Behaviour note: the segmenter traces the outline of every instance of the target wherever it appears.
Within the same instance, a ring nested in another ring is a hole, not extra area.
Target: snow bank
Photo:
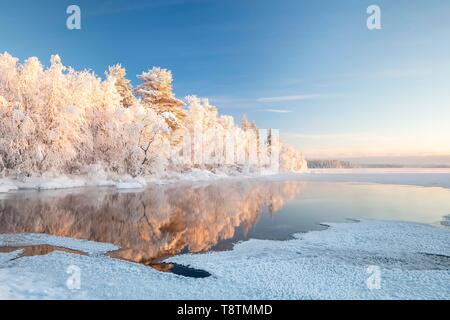
[[[139,178],[125,177],[125,178],[116,183],[116,188],[120,190],[133,189],[142,189],[146,187],[147,183],[145,179],[143,178]]]
[[[17,179],[0,179],[0,190],[9,190],[4,192],[19,190],[19,189],[26,190],[45,190],[64,189],[99,186],[99,187],[108,186],[115,186],[116,182],[104,178],[100,176],[96,177],[80,176],[66,176],[53,177],[35,177],[31,178],[29,177]]]
[[[195,279],[159,272],[147,267],[102,256],[83,256],[55,251],[45,256],[26,257],[10,262],[0,263],[0,298],[105,299],[450,299],[450,233],[448,229],[413,223],[364,220],[358,223],[330,224],[329,230],[298,234],[293,241],[272,241],[252,240],[236,245],[233,251],[173,257],[167,260],[207,271],[213,275],[209,278]],[[79,266],[81,273],[81,290],[69,290],[65,284],[69,276],[66,272],[69,265]],[[367,269],[371,264],[380,268],[381,289],[368,289],[367,282],[369,275]]]
[[[261,178],[275,180],[290,180],[340,182],[375,183],[410,185],[429,187],[439,187],[450,188],[450,169],[313,169],[303,173],[283,173],[265,170],[246,171],[242,172],[232,169],[217,169],[213,171],[192,169],[182,173],[170,172],[158,177],[141,177],[133,178],[129,176],[117,177],[108,177],[104,172],[93,173],[83,176],[66,176],[16,179],[0,179],[0,194],[21,189],[33,189],[37,190],[62,189],[89,187],[115,187],[120,190],[145,188],[149,184],[168,184],[182,182],[216,181],[223,179]]]
[[[24,244],[41,245],[47,245],[56,246],[83,252],[92,255],[97,255],[104,254],[110,251],[118,250],[120,248],[111,244],[82,240],[78,240],[70,238],[52,236],[44,234],[0,234],[0,246],[11,246]]]
[[[235,170],[216,170],[212,171],[197,169],[192,169],[182,173],[172,172],[168,172],[164,175],[157,177],[151,176],[134,178],[128,175],[120,177],[109,177],[101,171],[97,174],[91,172],[89,175],[77,176],[37,177],[29,178],[29,177],[17,179],[0,179],[0,193],[5,193],[18,190],[48,190],[65,189],[89,187],[115,187],[119,190],[136,189],[143,189],[149,184],[168,184],[180,182],[216,181],[222,179],[237,178],[242,179],[276,175],[276,172],[265,170],[260,170],[253,172],[239,172]]]
[[[424,299],[448,299],[450,295],[450,232],[444,229],[413,223],[363,220],[359,223],[329,224],[331,228],[325,231],[317,231],[298,235],[296,240],[284,242],[253,240],[237,245],[233,251],[200,255],[189,255],[174,257],[170,261],[206,270],[219,279],[226,279],[226,283],[242,283],[254,289],[258,288],[260,293],[250,298],[269,299]],[[369,290],[366,283],[369,276],[366,269],[373,264],[381,269],[381,288],[377,290]]]
[[[0,179],[0,193],[8,193],[8,192],[17,190],[18,188],[17,186],[7,181],[1,181]]]

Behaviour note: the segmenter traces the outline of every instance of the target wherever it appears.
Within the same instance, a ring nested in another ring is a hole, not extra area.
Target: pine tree
[[[124,107],[129,108],[135,104],[135,99],[133,95],[131,81],[126,78],[126,70],[119,64],[109,67],[108,75],[116,79],[116,88],[119,93],[121,97],[121,103]]]
[[[135,92],[138,97],[141,98],[141,103],[145,106],[154,110],[159,115],[164,117],[169,127],[173,130],[179,128],[186,115],[185,111],[181,108],[185,105],[182,101],[176,98],[173,92],[172,83],[173,82],[172,73],[168,70],[155,67],[152,69],[143,73],[138,77],[143,83],[136,88]]]

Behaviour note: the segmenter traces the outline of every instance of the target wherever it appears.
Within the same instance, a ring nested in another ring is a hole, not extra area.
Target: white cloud
[[[265,112],[278,113],[291,113],[292,111],[293,110],[279,109],[264,109]]]
[[[341,133],[319,134],[312,134],[290,133],[286,133],[285,135],[293,138],[304,139],[318,140],[339,139],[357,139],[366,138],[366,134],[356,133]]]
[[[255,108],[272,103],[276,103],[280,104],[299,101],[319,99],[324,97],[323,95],[315,94],[304,94],[302,95],[297,95],[275,96],[271,97],[251,98],[238,97],[226,96],[214,96],[209,99],[212,103],[216,105],[220,108]],[[272,108],[263,110],[269,112],[278,112],[276,110],[283,110],[285,114],[289,110]]]

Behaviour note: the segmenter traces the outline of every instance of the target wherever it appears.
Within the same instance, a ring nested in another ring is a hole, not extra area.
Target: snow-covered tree
[[[5,52],[6,53],[0,55],[0,90],[1,94],[5,99],[6,101],[11,102],[17,99],[19,92],[18,93],[19,70],[18,59],[11,56],[9,53]]]
[[[117,90],[121,97],[121,102],[123,106],[127,108],[130,107],[136,103],[133,93],[132,85],[130,80],[126,79],[126,70],[119,64],[109,67],[108,74],[109,76],[114,77],[116,81],[115,85]]]
[[[281,144],[280,157],[280,170],[286,172],[301,172],[307,170],[307,162],[304,157],[303,154],[290,145]]]
[[[141,99],[141,103],[145,106],[154,110],[159,115],[164,117],[169,127],[174,130],[174,129],[179,128],[185,116],[185,112],[182,108],[184,104],[181,100],[177,99],[173,91],[172,84],[173,80],[171,71],[155,67],[147,72],[144,72],[140,75],[138,77],[143,83],[137,87],[135,91],[137,96]]]
[[[247,131],[250,129],[251,125],[250,120],[249,122],[248,118],[246,114],[244,114],[241,120],[241,126],[242,130]]]
[[[143,82],[135,91],[139,99],[134,98],[130,82],[125,77],[125,69],[118,65],[111,67],[105,79],[101,79],[92,72],[86,70],[78,71],[63,65],[59,56],[52,56],[50,65],[47,69],[34,57],[28,59],[22,64],[8,53],[0,54],[0,176],[25,176],[47,174],[84,174],[94,168],[115,176],[129,175],[134,176],[157,175],[170,171],[183,171],[197,167],[213,171],[220,170],[258,170],[266,167],[267,163],[260,160],[263,153],[274,156],[272,134],[267,138],[260,137],[257,126],[244,116],[241,126],[236,125],[232,117],[219,115],[218,109],[207,100],[191,96],[186,98],[188,111],[183,110],[184,103],[175,97],[172,87],[172,74],[168,70],[156,68],[144,73],[139,77]],[[279,156],[281,169],[288,171],[305,170],[306,162],[298,151],[289,146],[281,144]],[[267,141],[267,148],[261,148],[261,141]]]

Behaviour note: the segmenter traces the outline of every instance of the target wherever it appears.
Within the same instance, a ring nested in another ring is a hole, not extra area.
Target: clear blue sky
[[[110,65],[120,62],[127,70],[129,78],[135,83],[137,74],[154,66],[161,66],[172,70],[175,78],[175,93],[181,97],[190,94],[209,97],[221,112],[240,118],[244,112],[262,128],[279,128],[284,138],[312,156],[340,156],[450,154],[450,0],[370,0],[327,1],[323,0],[155,0],[68,1],[64,0],[12,1],[0,0],[0,51],[7,51],[21,59],[34,55],[47,64],[51,54],[58,53],[66,64],[78,69],[89,68],[100,74]],[[66,7],[71,4],[80,5],[82,12],[82,30],[71,31],[66,28]],[[369,31],[366,26],[366,8],[372,4],[380,5],[382,15],[382,30]]]

